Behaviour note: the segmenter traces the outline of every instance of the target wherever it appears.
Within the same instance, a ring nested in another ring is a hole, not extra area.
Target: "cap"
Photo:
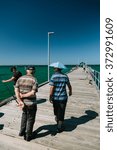
[[[28,66],[27,65],[26,70],[35,70],[35,67],[33,66]]]

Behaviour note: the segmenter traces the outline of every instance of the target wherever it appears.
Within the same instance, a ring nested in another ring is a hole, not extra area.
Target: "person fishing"
[[[13,74],[13,75],[10,79],[4,80],[1,81],[4,83],[13,81],[14,82],[14,86],[19,78],[20,76],[21,78],[22,74],[21,72],[17,70],[15,66],[12,66],[10,69]]]

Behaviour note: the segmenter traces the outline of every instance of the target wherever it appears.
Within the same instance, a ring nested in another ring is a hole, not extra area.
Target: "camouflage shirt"
[[[36,78],[32,76],[29,75],[25,75],[21,77],[17,80],[15,87],[16,88],[18,88],[20,93],[25,94],[33,90],[35,91],[35,94],[38,90],[38,84]],[[34,95],[29,97],[23,98],[24,103],[27,105],[32,105],[36,103],[36,94]]]

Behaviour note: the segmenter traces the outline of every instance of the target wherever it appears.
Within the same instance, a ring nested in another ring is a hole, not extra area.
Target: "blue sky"
[[[76,64],[82,61],[84,61],[89,64],[100,64],[100,0],[1,0],[0,3],[0,65],[29,64],[47,64],[47,43],[48,45],[47,32],[52,31],[55,33],[50,36],[50,57],[51,61],[49,62],[54,62],[59,61],[65,64]]]

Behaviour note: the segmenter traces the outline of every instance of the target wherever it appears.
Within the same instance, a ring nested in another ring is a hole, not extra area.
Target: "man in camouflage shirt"
[[[17,99],[19,107],[22,109],[23,113],[22,112],[21,126],[19,136],[24,136],[24,138],[26,141],[30,141],[32,138],[33,125],[34,125],[36,113],[37,108],[36,99],[36,93],[38,89],[38,84],[36,78],[33,76],[35,72],[35,67],[31,66],[28,66],[26,70],[27,74],[19,78],[16,83],[15,88],[15,92]]]

